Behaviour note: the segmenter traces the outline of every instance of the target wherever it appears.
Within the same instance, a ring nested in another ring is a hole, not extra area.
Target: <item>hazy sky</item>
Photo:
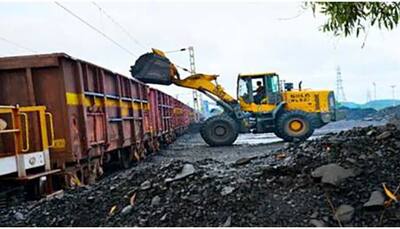
[[[163,50],[173,50],[192,45],[195,49],[197,72],[221,74],[219,81],[231,94],[236,95],[236,78],[239,73],[276,71],[282,79],[296,83],[302,79],[303,87],[335,90],[336,66],[340,65],[342,72],[344,89],[348,100],[365,103],[369,88],[373,98],[372,81],[377,83],[377,99],[392,98],[390,85],[397,84],[400,73],[400,29],[390,32],[371,29],[367,38],[365,47],[361,48],[364,38],[337,38],[319,31],[319,27],[324,21],[324,17],[317,14],[315,18],[310,10],[302,13],[301,2],[189,2],[159,2],[155,1],[137,2],[114,2],[97,2],[109,15],[127,29],[131,35],[143,45],[146,49],[138,45],[93,4],[89,2],[60,2],[138,56],[148,51],[153,47]],[[67,13],[53,2],[30,3],[18,2],[0,2],[0,36],[40,53],[65,52],[77,58],[86,60],[120,73],[129,75],[129,68],[134,62],[136,58],[121,49]],[[30,54],[30,52],[0,40],[0,56]],[[157,87],[174,96],[178,94],[180,99],[189,100],[191,90],[174,87]],[[171,60],[181,66],[189,67],[188,53],[169,54]]]

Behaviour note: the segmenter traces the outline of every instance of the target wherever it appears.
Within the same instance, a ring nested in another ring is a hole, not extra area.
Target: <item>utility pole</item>
[[[196,90],[194,90],[192,91],[193,95],[193,105],[195,110],[201,112],[202,110],[202,99],[201,94]],[[196,74],[195,62],[194,49],[191,45],[190,47],[188,47],[189,56],[190,64],[190,72],[192,75]]]
[[[396,102],[395,104],[395,89],[396,85],[390,85],[390,86],[392,89],[392,94],[393,102],[392,106],[395,106]]]
[[[377,100],[376,88],[376,84],[377,83],[373,82],[374,92],[374,100]]]
[[[194,50],[193,46],[189,46],[188,48],[183,48],[176,50],[168,51],[165,53],[173,53],[177,52],[188,51],[189,55],[190,67],[190,74],[192,75],[196,74],[196,70],[195,59]],[[196,90],[192,90],[193,102],[193,107],[195,111],[201,112],[203,111],[202,104],[202,95]]]
[[[338,66],[336,70],[337,70],[337,75],[336,82],[337,90],[336,88],[337,101],[340,102],[346,102],[346,99],[343,86],[342,84],[343,82],[341,74],[341,70],[339,66]]]
[[[367,103],[371,101],[371,94],[369,89],[367,89],[367,102],[366,100]]]

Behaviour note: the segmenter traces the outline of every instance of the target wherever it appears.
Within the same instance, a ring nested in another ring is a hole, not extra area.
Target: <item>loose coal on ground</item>
[[[7,226],[341,226],[400,226],[400,210],[398,204],[394,201],[384,207],[384,203],[388,198],[382,189],[383,182],[393,193],[400,183],[399,159],[400,141],[400,127],[395,124],[388,124],[383,126],[372,126],[352,129],[329,135],[307,142],[275,145],[239,146],[211,148],[204,145],[185,146],[185,142],[191,143],[199,134],[189,134],[160,154],[150,157],[144,162],[131,169],[106,177],[94,185],[66,191],[62,197],[26,203],[5,209],[0,210],[0,226]],[[192,152],[197,154],[204,153],[205,157],[189,156],[174,157],[181,152]],[[217,156],[231,152],[233,156]]]

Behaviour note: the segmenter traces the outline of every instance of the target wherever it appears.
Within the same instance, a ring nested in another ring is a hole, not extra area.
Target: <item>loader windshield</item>
[[[247,81],[243,79],[240,78],[238,82],[238,96],[239,100],[241,98],[246,102],[248,103],[251,102],[251,98],[252,98],[249,92],[251,89],[249,90],[249,86]]]

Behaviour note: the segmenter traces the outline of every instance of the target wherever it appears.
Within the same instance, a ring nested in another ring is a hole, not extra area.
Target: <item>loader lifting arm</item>
[[[197,90],[203,93],[215,101],[219,105],[223,107],[228,113],[233,113],[236,118],[242,118],[243,114],[240,108],[238,101],[226,92],[221,85],[216,82],[218,75],[198,74],[191,75],[182,80],[180,77],[178,71],[175,65],[171,63],[162,51],[153,48],[153,52],[142,55],[131,68],[131,72],[134,77],[145,83],[152,83],[166,85],[174,84],[178,86]]]
[[[194,74],[196,75],[191,75],[184,79],[174,78],[172,80],[173,84],[183,87],[192,89],[197,90],[203,93],[215,101],[225,109],[231,112],[234,112],[235,107],[238,106],[238,102],[230,95],[224,90],[222,86],[215,82],[218,76],[219,75],[198,74]]]
[[[227,103],[236,103],[236,100],[231,96],[227,93],[225,91],[222,87],[222,86],[218,84],[214,84],[212,81],[216,80],[218,76],[218,75],[196,74],[194,75],[188,76],[187,78],[180,80],[182,79],[172,79],[172,82],[176,85],[187,88],[198,90],[203,92],[205,91],[217,97],[221,100]]]

